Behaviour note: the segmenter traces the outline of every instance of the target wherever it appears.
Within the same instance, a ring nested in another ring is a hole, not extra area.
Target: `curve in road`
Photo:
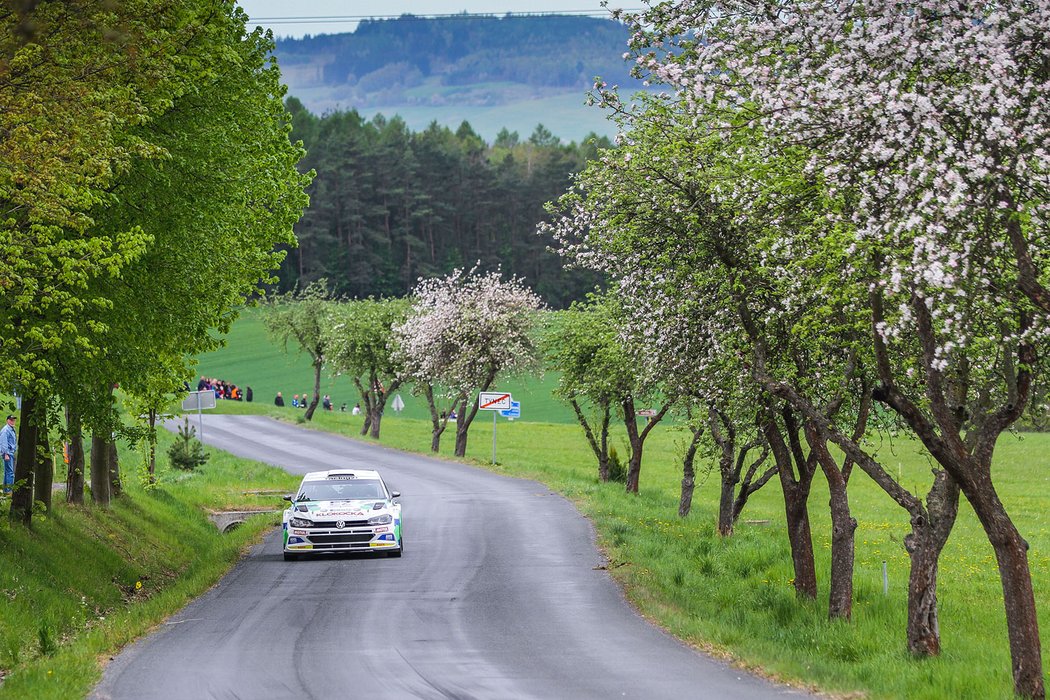
[[[391,489],[403,492],[405,557],[398,559],[365,555],[320,557],[294,562],[282,561],[279,530],[266,537],[211,590],[168,620],[160,630],[124,650],[106,669],[91,697],[100,700],[330,698],[772,698],[804,696],[800,691],[772,684],[698,653],[645,621],[626,603],[617,585],[603,569],[590,524],[569,502],[536,482],[504,477],[461,464],[404,453],[255,416],[205,416],[204,437],[208,443],[236,455],[280,466],[294,473],[338,467],[379,468]]]

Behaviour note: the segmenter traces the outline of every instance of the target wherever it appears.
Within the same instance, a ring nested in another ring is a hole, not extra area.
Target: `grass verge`
[[[209,588],[232,566],[247,547],[280,518],[274,514],[260,514],[224,536],[206,519],[207,510],[279,509],[280,497],[255,494],[247,490],[271,490],[286,493],[294,489],[298,479],[278,469],[212,451],[210,461],[196,472],[175,472],[161,466],[170,436],[161,430],[157,486],[143,490],[136,473],[143,456],[135,452],[122,452],[121,459],[127,493],[108,508],[66,506],[62,492],[56,492],[53,512],[35,518],[31,530],[0,517],[0,699],[66,700],[85,696],[100,678],[101,663]]]

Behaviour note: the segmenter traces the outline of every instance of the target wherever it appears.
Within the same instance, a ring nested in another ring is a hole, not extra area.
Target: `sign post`
[[[479,392],[478,405],[479,410],[485,410],[493,412],[493,436],[492,463],[496,464],[496,433],[497,413],[511,409],[513,403],[511,394],[503,392]]]
[[[203,434],[202,409],[212,409],[216,407],[216,401],[214,391],[207,389],[202,391],[188,392],[182,403],[182,409],[185,411],[197,410],[199,422],[199,438],[203,443]]]

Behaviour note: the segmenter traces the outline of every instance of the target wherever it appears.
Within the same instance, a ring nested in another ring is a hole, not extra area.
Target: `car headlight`
[[[367,521],[369,525],[382,525],[391,523],[393,518],[390,514],[383,514],[371,518]]]
[[[291,526],[303,528],[308,527],[312,527],[313,524],[312,521],[302,518],[292,517],[289,522]]]

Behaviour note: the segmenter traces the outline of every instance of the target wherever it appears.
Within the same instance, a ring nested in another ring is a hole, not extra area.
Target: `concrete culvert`
[[[245,522],[247,518],[262,513],[279,513],[279,510],[242,510],[238,511],[214,512],[208,514],[208,518],[217,528],[221,533],[226,534]]]
[[[223,534],[228,534],[237,528],[245,522],[242,520],[236,520],[228,523],[222,531]]]

